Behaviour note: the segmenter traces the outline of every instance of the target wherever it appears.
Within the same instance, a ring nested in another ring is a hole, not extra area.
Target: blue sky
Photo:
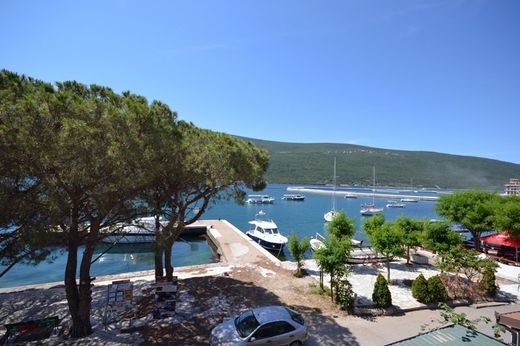
[[[105,85],[119,92],[126,90],[165,102],[183,118],[200,127],[248,137],[289,142],[325,142],[348,143],[391,149],[422,150],[484,157],[520,163],[520,0],[391,0],[325,1],[321,0],[203,1],[40,1],[10,0],[0,2],[0,67],[50,82],[68,80]]]

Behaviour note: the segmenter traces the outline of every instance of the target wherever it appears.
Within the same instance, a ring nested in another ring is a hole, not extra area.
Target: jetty
[[[295,187],[288,187],[287,191],[302,193],[309,193],[329,195],[335,194],[340,197],[351,196],[371,198],[397,199],[401,199],[406,198],[415,199],[421,201],[437,201],[439,197],[437,196],[414,195],[394,194],[388,193],[366,192],[349,191],[335,190],[335,191],[324,189],[315,188]]]

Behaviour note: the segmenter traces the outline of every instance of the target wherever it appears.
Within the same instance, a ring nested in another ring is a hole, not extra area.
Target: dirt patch
[[[306,321],[317,321],[323,318],[322,314],[345,314],[330,303],[330,298],[311,293],[318,283],[311,277],[295,278],[290,271],[281,268],[269,262],[260,262],[240,268],[235,268],[227,275],[191,278],[179,281],[177,315],[170,321],[165,320],[147,324],[139,329],[145,344],[180,345],[195,345],[208,344],[211,329],[224,320],[235,316],[244,310],[258,306],[273,305],[287,305],[302,313]],[[154,300],[146,294],[140,304],[136,318],[142,318],[151,312]]]

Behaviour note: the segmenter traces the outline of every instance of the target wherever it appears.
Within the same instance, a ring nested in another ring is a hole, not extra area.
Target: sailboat
[[[333,185],[332,205],[332,209],[328,212],[324,214],[324,218],[326,222],[330,222],[336,215],[337,214],[335,202],[336,186],[336,158],[334,158]]]
[[[379,214],[383,212],[385,210],[382,208],[377,208],[375,205],[375,167],[373,167],[373,186],[372,203],[365,204],[361,206],[361,210],[360,211],[361,215],[368,216]]]

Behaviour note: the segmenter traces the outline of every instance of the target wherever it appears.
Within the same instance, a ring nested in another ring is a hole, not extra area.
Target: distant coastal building
[[[516,178],[510,178],[510,179],[509,183],[505,184],[505,195],[509,196],[513,195],[520,196],[520,179]]]

